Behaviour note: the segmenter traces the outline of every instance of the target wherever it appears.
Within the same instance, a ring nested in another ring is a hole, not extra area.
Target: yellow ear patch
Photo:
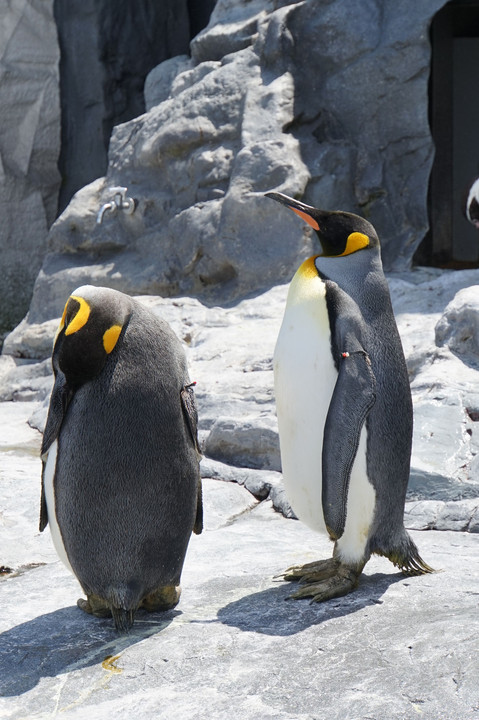
[[[340,256],[345,256],[353,253],[368,246],[370,242],[368,236],[362,233],[358,232],[353,232],[348,236],[345,250]]]
[[[53,345],[55,346],[57,339],[63,328],[65,324],[65,320],[68,304],[68,300],[65,305],[61,319],[54,338],[54,342]]]
[[[103,338],[103,345],[105,350],[108,355],[114,348],[118,340],[120,334],[122,330],[122,327],[118,325],[114,325],[105,331]]]
[[[70,300],[72,299],[79,303],[80,306],[77,312],[69,323],[65,331],[65,335],[69,335],[74,333],[81,329],[87,323],[90,313],[90,307],[84,298],[72,295],[67,303],[62,320],[63,323],[66,314],[66,310]]]

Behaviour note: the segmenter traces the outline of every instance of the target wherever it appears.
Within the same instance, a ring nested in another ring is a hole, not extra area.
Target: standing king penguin
[[[180,577],[191,532],[202,532],[202,508],[196,407],[182,346],[168,324],[130,297],[109,288],[85,286],[78,288],[67,301],[54,344],[52,360],[55,378],[41,450],[43,463],[40,531],[49,523],[55,548],[66,566],[75,574],[88,598],[77,601],[80,609],[100,617],[112,615],[117,629],[126,632],[133,623],[136,610],[141,606],[150,611],[171,609],[180,597]]]
[[[300,266],[290,285],[284,316],[274,355],[275,388],[283,477],[287,495],[298,518],[314,530],[327,532],[334,543],[333,558],[291,568],[284,573],[285,580],[300,580],[303,586],[293,597],[310,597],[317,602],[347,594],[357,586],[361,572],[373,552],[384,556],[409,576],[433,571],[421,558],[402,521],[409,473],[412,437],[412,403],[405,360],[381,263],[379,239],[372,225],[363,218],[350,213],[321,211],[274,191],[266,195],[290,208],[315,230],[321,243],[322,253],[308,259]]]

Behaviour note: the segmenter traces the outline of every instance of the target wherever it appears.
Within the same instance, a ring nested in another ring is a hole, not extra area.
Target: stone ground
[[[270,499],[260,502],[238,484],[205,479],[206,528],[202,536],[192,537],[182,578],[183,596],[177,609],[164,614],[139,613],[133,631],[127,636],[116,635],[111,622],[86,616],[74,605],[81,593],[77,582],[57,559],[48,534],[37,532],[40,434],[26,425],[33,403],[7,402],[0,404],[0,479],[2,486],[2,548],[0,562],[16,571],[0,580],[0,717],[20,720],[61,717],[66,718],[180,718],[221,720],[235,716],[242,720],[393,720],[419,718],[426,720],[467,720],[479,717],[479,662],[477,624],[479,592],[479,534],[445,531],[412,532],[425,560],[441,572],[417,578],[402,577],[386,559],[374,558],[368,563],[358,592],[320,606],[287,599],[292,586],[273,577],[289,565],[329,555],[330,542],[273,510]]]
[[[33,362],[0,356],[0,565],[13,570],[0,577],[0,717],[21,720],[44,718],[166,718],[262,720],[412,720],[479,720],[479,642],[477,624],[479,605],[479,353],[464,338],[477,338],[478,272],[450,273],[423,271],[405,277],[389,277],[393,300],[409,368],[415,413],[415,430],[409,499],[404,517],[425,560],[440,572],[420,578],[405,578],[384,558],[371,559],[357,591],[348,597],[320,605],[287,600],[292,587],[274,577],[288,566],[330,555],[331,543],[273,509],[289,510],[281,488],[272,381],[272,354],[287,290],[281,286],[229,308],[207,308],[193,299],[143,298],[154,310],[162,313],[185,343],[199,403],[201,440],[207,456],[203,462],[206,526],[203,535],[192,537],[184,569],[182,598],[176,610],[162,615],[139,614],[132,633],[118,637],[110,621],[85,616],[76,606],[80,586],[57,559],[48,532],[38,533],[41,435],[34,427],[42,427],[51,380],[49,361]],[[455,320],[459,335],[438,346],[435,328],[439,320],[460,313],[458,290],[476,287],[462,320]],[[21,348],[21,332],[8,345]],[[45,328],[47,341],[55,329]]]

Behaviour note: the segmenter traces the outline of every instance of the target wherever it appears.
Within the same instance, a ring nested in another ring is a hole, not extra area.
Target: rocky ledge
[[[289,565],[330,555],[331,543],[299,523],[273,511],[271,500],[258,500],[240,484],[205,479],[206,528],[202,535],[191,538],[182,580],[183,594],[177,609],[163,614],[139,613],[132,633],[118,637],[111,622],[86,616],[75,605],[81,589],[55,555],[48,532],[37,532],[40,434],[26,423],[32,403],[4,402],[0,416],[2,558],[0,638],[0,716],[12,720],[114,716],[120,720],[139,715],[146,720],[185,717],[195,720],[227,720],[233,711],[240,720],[320,720],[400,720],[417,716],[429,720],[473,720],[479,711],[477,641],[474,632],[479,591],[479,536],[460,532],[412,531],[423,556],[439,572],[418,578],[404,578],[384,558],[373,558],[367,565],[357,592],[320,606],[288,599],[292,587],[274,577]]]
[[[404,578],[385,559],[373,558],[367,565],[359,589],[350,596],[319,606],[287,599],[292,587],[274,577],[289,565],[330,555],[332,545],[294,520],[282,489],[272,387],[272,355],[287,290],[283,285],[228,308],[203,306],[198,300],[146,297],[142,300],[167,319],[185,343],[199,403],[205,491],[206,531],[192,538],[184,570],[182,599],[176,610],[162,615],[139,614],[132,634],[117,637],[110,621],[87,617],[74,606],[81,589],[57,559],[48,534],[37,531],[40,475],[39,446],[52,379],[46,358],[55,324],[23,325],[8,337],[0,361],[0,479],[2,490],[1,528],[0,715],[7,718],[102,717],[113,712],[121,720],[140,708],[144,718],[169,718],[173,712],[189,718],[223,720],[234,711],[241,720],[278,719],[398,720],[419,715],[427,720],[473,720],[479,713],[478,661],[474,634],[479,590],[479,503],[477,463],[479,404],[474,330],[478,272],[444,273],[423,270],[389,278],[396,314],[406,352],[415,407],[414,450],[406,521],[425,560],[440,572],[426,577]],[[22,357],[36,343],[38,357]]]

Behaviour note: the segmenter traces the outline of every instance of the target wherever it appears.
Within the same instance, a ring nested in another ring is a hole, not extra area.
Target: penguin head
[[[380,243],[374,227],[365,219],[352,213],[337,211],[326,211],[320,210],[289,197],[283,193],[269,192],[265,196],[277,201],[291,209],[316,231],[322,250],[321,255],[325,257],[343,257],[368,248],[379,248]]]
[[[75,290],[67,300],[55,339],[53,351],[53,366],[55,374],[60,370],[65,376],[69,385],[73,388],[78,387],[99,374],[118,342],[123,329],[126,325],[131,314],[131,301],[129,297],[117,291],[107,288],[86,285]]]

